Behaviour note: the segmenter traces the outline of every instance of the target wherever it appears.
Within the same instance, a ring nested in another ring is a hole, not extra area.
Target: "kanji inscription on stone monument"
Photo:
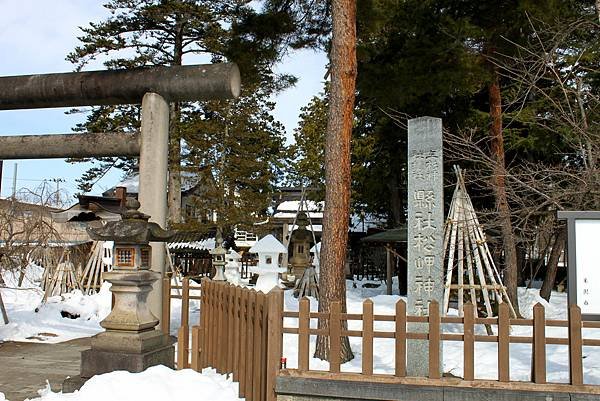
[[[436,300],[441,304],[444,290],[443,277],[443,187],[442,122],[440,118],[423,117],[409,120],[408,129],[408,292],[408,311],[409,315],[424,316],[428,315],[429,301]],[[427,376],[429,372],[428,365],[428,342],[421,340],[409,340],[408,347],[407,375],[412,376]],[[412,324],[409,330],[427,332],[427,324]]]

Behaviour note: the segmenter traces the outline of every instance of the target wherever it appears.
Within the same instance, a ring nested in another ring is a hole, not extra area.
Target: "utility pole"
[[[13,184],[12,187],[12,199],[13,201],[16,200],[16,194],[17,178],[18,164],[14,162]]]
[[[56,206],[59,206],[60,204],[60,184],[61,182],[65,182],[67,181],[61,178],[54,178],[49,181],[56,183],[56,189],[55,198]]]
[[[0,160],[0,200],[1,198],[2,189],[2,185],[3,173],[2,175],[3,169],[3,160]]]

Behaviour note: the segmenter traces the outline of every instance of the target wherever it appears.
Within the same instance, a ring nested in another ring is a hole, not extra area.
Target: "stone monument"
[[[140,372],[151,366],[162,364],[172,368],[174,364],[174,347],[170,338],[154,327],[160,322],[149,309],[147,299],[153,283],[161,278],[159,273],[150,270],[152,252],[149,242],[167,242],[173,234],[164,230],[158,224],[148,222],[149,216],[137,211],[141,203],[129,197],[121,221],[110,222],[100,228],[89,228],[88,233],[93,240],[102,241],[114,241],[113,258],[113,271],[104,274],[104,279],[112,284],[111,291],[114,296],[114,305],[112,311],[100,324],[106,331],[93,336],[91,342],[91,349],[82,351],[80,377],[67,379],[63,385],[63,391],[68,392],[77,389],[89,378],[95,375],[120,370],[132,372]]]
[[[234,285],[239,285],[241,281],[240,270],[241,265],[240,262],[242,255],[241,255],[232,249],[227,253],[226,258],[225,270],[224,274],[228,282]]]
[[[443,273],[443,234],[444,230],[443,193],[442,120],[438,118],[423,117],[409,120],[408,127],[408,315],[427,316],[430,301],[437,300],[441,306],[444,292]],[[423,340],[409,340],[407,346],[407,376],[427,377],[429,373],[428,361],[429,357],[428,342]],[[417,332],[427,332],[428,328],[426,324],[413,323],[409,326],[409,330]]]

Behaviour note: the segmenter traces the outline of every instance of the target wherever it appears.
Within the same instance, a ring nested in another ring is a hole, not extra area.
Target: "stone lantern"
[[[250,268],[250,271],[259,275],[257,282],[255,287],[257,291],[261,291],[267,293],[272,289],[279,285],[279,274],[285,272],[286,268],[279,268],[279,255],[287,253],[286,247],[272,235],[269,234],[258,241],[255,245],[250,248],[249,252],[258,254],[259,260],[258,265]]]
[[[126,208],[121,221],[110,222],[99,228],[89,228],[88,233],[92,239],[102,241],[114,241],[113,258],[113,271],[104,274],[104,279],[112,284],[111,291],[114,296],[114,305],[110,314],[100,323],[105,331],[93,337],[91,343],[91,350],[82,351],[81,378],[88,378],[94,375],[119,370],[134,372],[141,372],[150,366],[162,364],[173,368],[174,360],[174,347],[169,337],[154,327],[160,322],[151,312],[147,304],[147,298],[153,283],[161,278],[161,274],[150,270],[151,247],[148,242],[167,242],[174,234],[164,230],[158,224],[148,222],[149,216],[138,211],[140,204],[136,199],[128,198],[126,202]]]
[[[301,277],[305,269],[310,266],[310,255],[309,251],[312,240],[312,233],[307,228],[309,223],[308,218],[305,212],[299,212],[297,218],[297,229],[293,231],[290,239],[291,257],[289,260],[293,275],[297,278]]]
[[[225,261],[226,249],[222,246],[223,242],[221,231],[221,229],[217,229],[215,244],[215,248],[210,252],[213,257],[213,266],[215,270],[215,274],[212,280],[215,281],[226,281],[226,278],[224,274]]]
[[[225,276],[227,281],[235,285],[240,285],[240,262],[239,262],[242,257],[239,253],[232,249],[227,253],[226,258],[227,261],[225,267]]]

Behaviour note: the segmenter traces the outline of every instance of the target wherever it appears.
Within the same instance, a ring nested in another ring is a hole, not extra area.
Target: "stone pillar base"
[[[173,345],[168,345],[163,347],[141,353],[125,353],[118,351],[97,350],[93,349],[83,351],[81,357],[81,377],[87,377],[119,370],[123,370],[135,373],[141,372],[149,367],[157,365],[164,365],[173,369],[175,352]]]

